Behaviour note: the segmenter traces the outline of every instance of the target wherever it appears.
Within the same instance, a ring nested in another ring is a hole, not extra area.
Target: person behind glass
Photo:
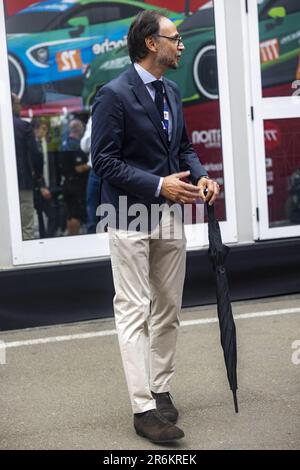
[[[72,119],[69,123],[68,128],[68,132],[62,142],[61,148],[62,162],[62,173],[65,178],[63,186],[63,193],[67,215],[67,225],[68,235],[78,235],[81,224],[86,222],[86,190],[89,167],[87,163],[87,156],[80,148],[80,141],[84,132],[84,124],[78,119]]]
[[[87,195],[86,193],[87,202],[86,206],[87,210],[87,221],[86,225],[88,234],[96,233],[97,217],[96,213],[99,202],[100,188],[100,180],[99,176],[97,176],[92,167],[90,150],[91,144],[91,139],[92,121],[91,116],[88,120],[86,127],[85,132],[80,142],[80,146],[82,151],[89,155],[88,164],[90,168],[87,185]]]
[[[43,160],[42,180],[41,187],[35,185],[34,198],[34,205],[38,215],[40,238],[54,237],[57,223],[56,222],[55,204],[51,188],[51,175],[48,152],[48,142],[49,126],[48,122],[42,119],[34,119],[32,122],[33,129],[38,149],[42,156]],[[47,218],[47,226],[45,227],[43,214],[45,214]]]
[[[178,413],[170,394],[170,384],[175,368],[175,351],[185,273],[186,241],[182,227],[182,217],[166,209],[174,203],[194,203],[198,197],[212,205],[220,191],[217,183],[210,179],[188,140],[184,120],[179,89],[175,83],[162,76],[169,69],[177,69],[184,46],[174,23],[160,13],[153,11],[145,11],[137,15],[130,27],[128,35],[128,48],[132,64],[129,69],[100,89],[94,101],[92,119],[92,158],[94,170],[101,178],[101,203],[113,204],[117,214],[121,208],[119,196],[126,196],[128,206],[134,208],[133,204],[144,204],[149,212],[152,205],[166,203],[159,223],[149,231],[127,230],[117,221],[115,228],[111,222],[108,231],[115,292],[114,303],[115,318],[121,352],[134,418],[134,426],[136,433],[154,442],[162,443],[183,438],[184,432],[176,425]],[[164,237],[159,235],[171,227],[173,231],[164,233],[183,233],[181,237]],[[181,180],[188,177],[192,181],[188,183]]]
[[[36,144],[31,124],[20,118],[21,107],[20,98],[12,92],[11,97],[12,101],[13,119],[15,141],[19,196],[21,217],[22,233],[23,240],[34,239],[34,197],[33,192],[34,186],[42,187],[42,174],[43,160]]]

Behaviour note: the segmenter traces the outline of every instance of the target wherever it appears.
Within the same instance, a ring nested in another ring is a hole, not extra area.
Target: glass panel
[[[223,170],[222,147],[221,124],[220,126],[219,100],[209,101],[189,106],[185,106],[184,110],[187,126],[194,148],[199,156],[202,164],[204,165],[210,177],[218,182],[220,186],[220,194],[215,206],[216,217],[221,221],[226,221],[225,196]]]
[[[268,120],[264,122],[266,166],[266,175],[268,199],[269,219],[269,224],[270,228],[275,227],[300,224],[300,119],[290,118],[292,119],[280,119]]]
[[[172,21],[176,21],[186,47],[178,71],[170,71],[165,75],[177,83],[181,91],[188,131],[201,160],[212,177],[218,180],[222,188],[222,194],[216,205],[217,214],[220,220],[226,220],[223,177],[222,148],[221,138],[213,2],[205,0],[182,1],[178,0],[154,0],[143,3],[132,1],[128,5],[123,1],[98,2],[54,1],[46,0],[32,4],[32,0],[21,0],[13,2],[5,1],[8,57],[11,89],[20,100],[20,107],[15,97],[15,115],[14,120],[23,233],[25,239],[94,233],[97,220],[95,214],[99,199],[99,179],[90,168],[88,146],[81,150],[80,143],[85,132],[89,117],[90,107],[96,92],[103,84],[119,75],[130,65],[126,44],[127,31],[133,16],[142,9],[166,8]],[[23,134],[23,144],[18,136]]]
[[[300,85],[300,4],[299,0],[258,0],[259,21],[260,53],[262,79],[263,97],[291,96],[296,93]]]

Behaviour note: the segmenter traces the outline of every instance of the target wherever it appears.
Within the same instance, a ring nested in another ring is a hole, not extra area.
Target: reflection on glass
[[[260,53],[263,93],[263,97],[289,96],[296,94],[298,89],[300,89],[300,4],[299,0],[258,0]]]
[[[180,88],[188,130],[197,152],[212,178],[217,179],[223,190],[217,205],[217,214],[221,221],[226,219],[224,194],[222,152],[218,94],[218,83],[213,2],[205,0],[184,1],[156,0],[152,2],[88,0],[84,1],[46,0],[32,4],[32,0],[23,0],[19,2],[20,7],[5,0],[8,58],[11,90],[21,101],[20,118],[26,119],[31,129],[40,166],[38,172],[32,163],[32,156],[29,160],[32,181],[33,203],[33,230],[31,225],[30,235],[23,234],[23,239],[54,237],[91,233],[95,233],[97,220],[95,213],[99,198],[99,179],[92,170],[89,154],[90,136],[89,112],[95,94],[102,85],[117,76],[130,65],[126,44],[128,28],[134,16],[141,10],[167,8],[167,14],[176,23],[184,42],[185,50],[178,71],[168,71],[166,76],[177,83]]]
[[[300,224],[300,119],[281,119],[269,120],[264,122],[266,164],[266,175],[268,200],[269,218],[269,226],[272,227]]]
[[[222,142],[221,127],[219,109],[219,100],[200,103],[189,106],[185,106],[184,110],[188,129],[194,147],[202,162],[211,178],[217,181],[220,186],[220,192],[219,197],[215,205],[215,209],[218,220],[226,221],[225,196],[223,167],[222,150]]]

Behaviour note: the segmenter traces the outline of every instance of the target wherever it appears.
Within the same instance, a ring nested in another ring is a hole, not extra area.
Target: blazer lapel
[[[163,80],[164,85],[166,92],[168,103],[171,109],[172,119],[172,130],[171,143],[170,147],[171,147],[175,139],[177,130],[177,114],[178,112],[176,102],[175,94],[172,88],[166,81],[167,80]]]
[[[168,150],[168,145],[166,136],[161,123],[158,111],[146,87],[142,81],[139,83],[135,83],[132,89],[137,98],[145,110],[158,132],[163,142]]]

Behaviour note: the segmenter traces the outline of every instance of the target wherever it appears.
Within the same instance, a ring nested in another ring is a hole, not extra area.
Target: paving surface
[[[184,325],[184,321],[215,318],[217,309],[213,306],[183,310],[177,353],[177,369],[173,382],[172,393],[180,414],[179,426],[185,431],[185,438],[172,446],[157,446],[136,435],[132,426],[132,418],[116,335],[92,336],[97,332],[115,329],[114,320],[105,320],[14,331],[0,333],[0,340],[9,346],[5,351],[6,364],[0,365],[0,449],[174,449],[300,449],[300,295],[295,295],[254,301],[233,303],[234,315],[259,312],[280,312],[276,315],[236,318],[238,337],[238,395],[240,411],[238,415],[234,413],[231,394],[228,386],[219,339],[218,323]],[[27,345],[25,341],[36,339],[66,336],[63,341]],[[81,335],[85,333],[92,333],[91,337],[77,339],[68,335]],[[4,362],[2,349],[0,359]],[[11,342],[19,342],[12,347]]]

